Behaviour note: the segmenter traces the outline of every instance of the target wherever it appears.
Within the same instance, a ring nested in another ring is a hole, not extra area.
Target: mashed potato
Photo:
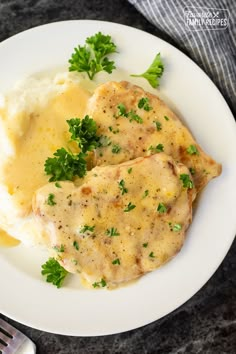
[[[32,209],[32,196],[37,189],[48,182],[48,177],[44,172],[44,162],[49,157],[60,147],[67,147],[70,137],[66,120],[75,117],[83,117],[87,101],[90,96],[89,90],[81,87],[88,87],[92,89],[80,76],[69,73],[61,73],[51,77],[32,77],[18,84],[11,93],[1,97],[0,104],[0,194],[1,198],[0,209],[0,229],[28,244],[41,243],[42,231],[36,223],[31,213]]]

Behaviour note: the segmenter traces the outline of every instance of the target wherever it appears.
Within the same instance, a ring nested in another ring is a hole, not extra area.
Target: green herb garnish
[[[95,288],[98,287],[105,287],[107,284],[105,280],[103,279],[102,278],[100,282],[96,282],[91,285]]]
[[[140,99],[138,103],[138,108],[142,109],[140,108],[142,108],[146,111],[148,111],[152,110],[152,108],[149,104],[149,98],[147,97],[144,98],[144,97]]]
[[[53,176],[49,180],[50,182],[64,180],[72,180],[76,176],[82,178],[86,173],[86,165],[85,154],[81,152],[75,155],[68,151],[64,148],[59,148],[54,154],[55,158],[48,158],[45,163],[44,168],[45,166],[45,174]]]
[[[132,110],[129,112],[126,111],[126,108],[124,104],[122,103],[121,103],[117,106],[118,110],[118,115],[115,117],[117,118],[121,116],[122,116],[129,119],[130,122],[135,121],[140,124],[143,123],[143,119],[137,114],[136,113],[136,112]]]
[[[125,183],[123,179],[118,183],[119,187],[120,191],[121,189],[122,195],[126,193],[128,193],[128,189],[125,187]]]
[[[165,213],[167,210],[166,206],[162,203],[159,203],[158,208],[157,206],[157,211],[160,213]]]
[[[161,59],[160,54],[159,52],[155,57],[152,63],[148,69],[142,74],[134,74],[130,76],[137,77],[142,77],[146,79],[153,88],[157,88],[159,85],[159,77],[160,79],[162,75],[164,70],[164,65]]]
[[[121,104],[118,104],[117,109],[118,107],[118,116],[122,116],[127,117],[126,108],[124,104],[123,103],[119,103]]]
[[[120,261],[118,257],[117,259],[113,260],[112,263],[114,265],[120,265]]]
[[[121,151],[121,147],[117,144],[113,144],[115,145],[112,145],[112,153],[117,154]]]
[[[83,153],[94,150],[99,144],[100,137],[96,135],[97,131],[97,126],[95,121],[87,115],[82,119],[77,118],[73,118],[69,120],[67,120],[67,122],[69,126],[69,131],[71,134],[71,139],[77,142],[78,146],[79,146]]]
[[[68,271],[63,268],[58,262],[58,261],[53,258],[49,258],[49,259],[46,263],[42,265],[42,269],[41,273],[42,275],[46,275],[46,281],[51,283],[59,288],[61,287],[64,280],[68,273]]]
[[[63,244],[59,246],[54,246],[53,249],[58,252],[62,253],[65,252],[65,247]]]
[[[155,258],[154,252],[151,252],[149,255],[150,258]]]
[[[145,248],[147,248],[148,244],[148,242],[144,243],[141,245]]]
[[[159,131],[162,129],[162,124],[158,121],[153,121],[153,122],[156,126],[156,130]]]
[[[127,171],[129,175],[132,171],[132,168],[130,168],[127,170]]]
[[[149,194],[149,190],[145,190],[143,195],[142,198],[142,199],[146,198]]]
[[[111,236],[109,237],[118,236],[121,234],[117,231],[117,229],[113,227],[111,228],[106,230],[106,235]]]
[[[73,243],[73,247],[77,250],[79,250],[79,245],[77,241],[74,241]]]
[[[183,183],[183,187],[186,188],[192,189],[194,187],[194,183],[193,182],[190,178],[188,174],[180,174],[180,179]]]
[[[199,155],[199,152],[197,148],[195,147],[197,146],[191,145],[186,149],[186,150],[188,154],[193,155]]]
[[[158,144],[156,147],[150,146],[148,150],[151,150],[152,152],[159,153],[164,151],[164,147],[163,144]]]
[[[110,74],[116,68],[114,61],[110,61],[106,56],[116,51],[116,46],[109,35],[105,35],[99,32],[94,35],[86,39],[86,43],[83,47],[79,45],[77,48],[74,48],[74,52],[71,56],[69,63],[69,71],[86,72],[91,81],[97,72],[104,71]]]
[[[196,172],[194,168],[190,167],[189,170],[192,175],[195,175]]]
[[[172,229],[173,229],[174,232],[177,232],[181,230],[182,229],[182,225],[177,223],[175,224],[174,224]]]
[[[80,233],[84,233],[88,231],[91,232],[93,232],[95,228],[95,224],[94,226],[85,225],[80,229]]]
[[[55,195],[51,193],[48,195],[47,202],[47,204],[51,206],[52,206],[56,205],[55,198],[54,200],[55,196]]]
[[[125,209],[124,208],[124,212],[128,212],[134,209],[136,206],[130,202],[129,202]]]

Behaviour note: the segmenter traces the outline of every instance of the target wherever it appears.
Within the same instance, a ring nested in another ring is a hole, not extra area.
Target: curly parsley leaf
[[[44,166],[46,175],[53,175],[49,180],[50,182],[57,181],[68,180],[72,180],[75,175],[81,178],[86,174],[86,165],[85,154],[81,152],[75,155],[69,152],[64,148],[59,148],[54,154],[55,157],[51,158],[50,156],[46,161]]]
[[[63,268],[58,262],[58,261],[53,258],[49,258],[49,259],[46,263],[42,265],[42,269],[41,274],[46,276],[46,281],[51,283],[59,288],[61,287],[64,280],[68,273],[68,271]]]
[[[160,79],[164,71],[164,65],[161,58],[160,53],[158,53],[155,57],[152,63],[148,69],[142,74],[133,74],[130,76],[137,77],[142,77],[146,79],[153,88],[157,88],[159,85],[159,77]]]
[[[67,120],[67,122],[69,126],[69,131],[71,134],[71,139],[77,142],[78,145],[84,153],[88,151],[91,151],[97,147],[100,137],[96,135],[97,131],[97,126],[95,121],[87,115],[82,119],[77,118],[73,118],[69,120]]]
[[[109,35],[105,35],[99,32],[94,35],[86,39],[86,44],[83,46],[79,46],[76,48],[74,48],[74,52],[69,60],[69,71],[86,72],[91,81],[97,72],[104,71],[110,74],[116,68],[114,61],[110,61],[106,56],[116,51],[116,46]]]

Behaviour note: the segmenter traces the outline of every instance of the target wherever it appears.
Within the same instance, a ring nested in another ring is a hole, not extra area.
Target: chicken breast
[[[96,167],[87,173],[82,185],[78,186],[71,182],[60,182],[60,188],[53,183],[49,183],[36,192],[33,202],[33,211],[37,220],[48,235],[48,242],[52,256],[58,260],[61,265],[71,273],[79,273],[90,285],[97,286],[104,282],[110,287],[135,279],[145,273],[153,270],[170,260],[182,247],[187,229],[192,219],[192,202],[195,197],[195,189],[190,183],[189,188],[183,185],[183,180],[191,177],[189,171],[185,165],[175,162],[173,158],[162,152],[148,157],[143,157],[117,165]]]
[[[99,165],[103,165],[116,164],[142,156],[146,156],[161,151],[173,157],[176,161],[180,161],[190,169],[197,191],[201,189],[214,177],[218,176],[221,172],[221,165],[217,163],[201,149],[189,131],[178,118],[167,106],[167,105],[156,96],[145,91],[141,88],[124,81],[122,82],[108,82],[98,87],[95,91],[94,95],[89,100],[87,112],[97,123],[98,127],[98,133],[103,136],[102,145],[97,151],[93,162],[94,166]]]

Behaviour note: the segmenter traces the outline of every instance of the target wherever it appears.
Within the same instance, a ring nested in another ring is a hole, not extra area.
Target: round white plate
[[[193,223],[188,232],[186,242],[181,252],[168,264],[133,283],[117,290],[86,290],[81,287],[77,277],[71,277],[60,290],[45,282],[40,273],[42,263],[47,259],[47,255],[36,249],[28,249],[22,246],[12,249],[0,250],[1,287],[0,296],[0,312],[27,325],[46,331],[68,335],[91,336],[110,334],[130,330],[154,321],[176,309],[194,295],[209,279],[223,260],[233,240],[236,229],[236,190],[235,186],[236,176],[236,132],[234,119],[227,105],[219,91],[201,69],[182,53],[169,44],[158,38],[136,29],[114,23],[86,21],[69,21],[50,24],[28,30],[9,39],[0,44],[0,92],[9,90],[15,82],[35,73],[62,67],[66,65],[74,47],[84,43],[85,39],[99,31],[111,35],[118,47],[118,52],[113,57],[121,74],[106,75],[105,79],[127,79],[155,93],[143,79],[131,79],[127,74],[144,72],[152,61],[156,53],[161,52],[165,65],[165,72],[161,82],[160,93],[187,124],[204,150],[224,166],[222,175],[209,183],[201,195],[194,216]]]

